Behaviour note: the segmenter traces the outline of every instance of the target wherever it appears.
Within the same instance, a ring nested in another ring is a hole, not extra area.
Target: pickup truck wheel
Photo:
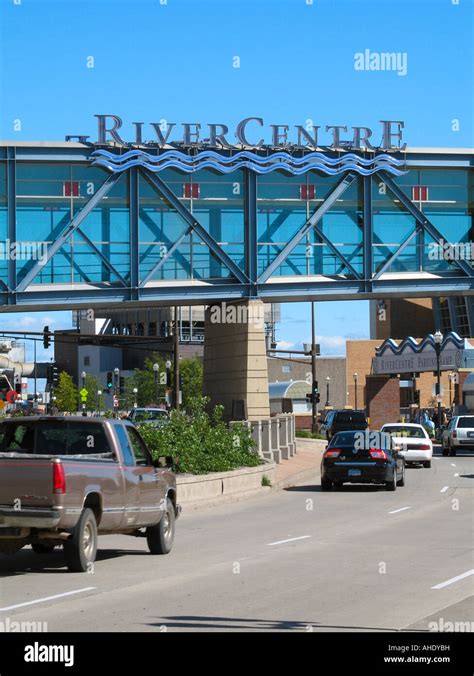
[[[46,554],[51,553],[55,549],[55,545],[50,544],[38,543],[33,543],[32,546],[33,551],[38,554]]]
[[[159,523],[154,526],[148,527],[146,531],[148,546],[151,554],[168,554],[171,550],[173,545],[175,529],[175,514],[174,507],[170,499],[166,498],[166,508]]]
[[[82,513],[79,520],[72,533],[71,538],[64,543],[64,552],[67,565],[70,571],[77,572],[87,572],[90,564],[95,561],[97,549],[97,525],[94,513],[91,509],[85,508]]]

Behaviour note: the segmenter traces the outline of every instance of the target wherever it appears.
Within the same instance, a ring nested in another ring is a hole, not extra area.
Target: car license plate
[[[474,436],[474,432],[470,431],[467,434],[467,435],[469,438],[473,438]]]
[[[348,475],[351,476],[360,476],[361,474],[361,470],[359,469],[349,469],[348,471]]]

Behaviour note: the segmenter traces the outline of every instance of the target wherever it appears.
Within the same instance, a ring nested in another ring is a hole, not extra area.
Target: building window
[[[291,373],[291,371],[292,369],[290,364],[285,364],[283,365],[282,366],[282,373]]]
[[[86,355],[85,357],[84,355],[84,366],[90,366],[90,356]]]

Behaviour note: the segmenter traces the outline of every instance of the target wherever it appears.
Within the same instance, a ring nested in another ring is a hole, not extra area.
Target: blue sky
[[[231,128],[245,116],[263,116],[266,125],[273,123],[303,124],[310,118],[316,124],[364,125],[378,130],[380,119],[405,120],[405,139],[410,146],[471,146],[473,138],[473,61],[472,56],[473,0],[232,0],[15,0],[0,0],[0,138],[23,140],[63,140],[66,134],[87,134],[96,139],[95,113],[115,113],[124,119],[125,136],[132,136],[131,121],[223,122]],[[317,334],[326,354],[344,354],[344,337],[368,337],[369,329],[367,302],[317,303]],[[278,332],[279,339],[295,346],[310,337],[310,307],[306,304],[282,305],[283,319]],[[392,71],[355,71],[354,55],[367,49],[373,52],[397,52],[406,55],[407,71],[404,76]],[[48,323],[53,328],[70,325],[70,314],[41,313],[37,315],[2,315],[2,329],[25,325],[34,330]],[[459,120],[459,131],[452,131],[452,120]],[[14,132],[14,120],[21,120],[21,130]],[[236,55],[240,60],[240,68],[234,68]]]

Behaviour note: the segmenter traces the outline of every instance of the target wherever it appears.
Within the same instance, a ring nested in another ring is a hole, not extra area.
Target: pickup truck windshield
[[[103,427],[101,424],[63,421],[12,421],[0,423],[0,452],[11,452],[52,455],[108,454],[112,455],[111,449]]]

